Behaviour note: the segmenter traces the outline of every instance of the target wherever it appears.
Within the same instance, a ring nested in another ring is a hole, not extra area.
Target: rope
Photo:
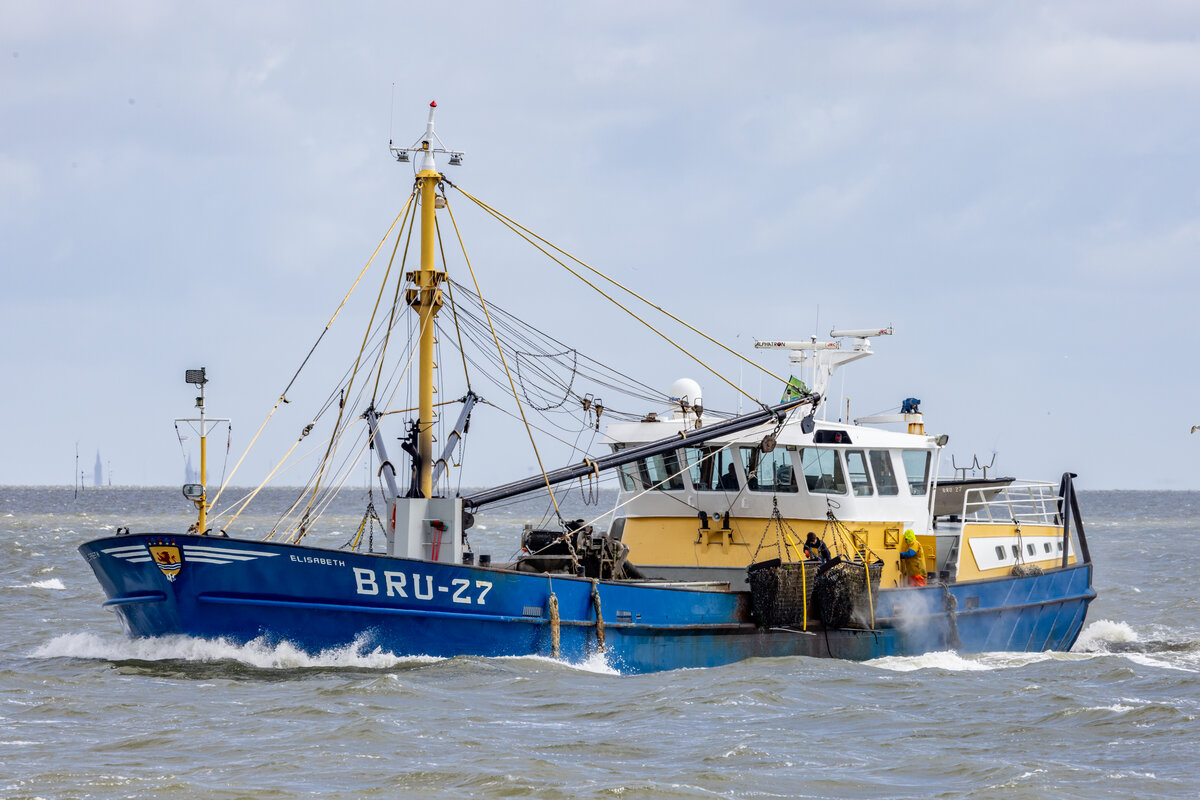
[[[598,580],[594,578],[592,580],[591,599],[596,613],[596,629],[598,649],[602,654],[606,649],[605,636],[605,625],[601,608],[601,600],[598,585]]]
[[[399,304],[401,288],[404,284],[403,276],[397,280],[396,288],[389,316],[389,320],[378,357],[379,368],[376,374],[375,384],[372,391],[372,405],[377,398],[379,385],[385,361],[384,357],[390,338],[390,334],[394,326],[396,313]],[[412,219],[406,218],[408,225],[404,251],[401,264],[405,264],[411,243],[411,238],[415,225],[416,215],[413,214]],[[387,277],[391,270],[400,242],[400,237],[398,236],[389,261],[387,271],[384,277],[383,285],[386,286]],[[381,297],[383,287],[381,285]]]
[[[690,469],[693,464],[685,463],[682,468],[664,478],[658,482],[648,486],[622,503],[617,504],[610,510],[605,512],[585,523],[585,525],[594,525],[602,519],[613,514],[620,509],[652,491],[657,489]],[[715,448],[695,462],[697,465],[731,447],[731,444]],[[699,509],[672,495],[667,495],[695,511],[699,511]],[[730,503],[730,508],[744,489],[744,486]],[[727,500],[729,492],[725,492]]]
[[[783,519],[778,507],[778,495],[772,497],[773,503],[773,510],[759,544],[751,558],[752,563],[758,562],[758,555],[773,524],[776,526],[777,547],[780,557],[781,567],[786,555],[785,548],[790,547],[795,551],[796,559],[800,566],[802,589],[802,599],[803,617],[802,630],[806,631],[808,616],[807,567],[802,548],[797,545],[793,536],[794,530]]]
[[[527,418],[497,335],[487,305],[482,296],[482,292],[477,278],[466,252],[459,228],[449,202],[446,202],[446,209],[449,215],[456,233],[464,259],[475,285],[476,293],[480,300],[507,378],[536,458],[558,517],[561,521],[562,515],[553,489],[535,441]]]
[[[784,379],[711,337],[632,290],[604,274],[526,228],[456,185],[450,184],[457,190],[484,210],[491,214],[549,258],[557,263],[591,288],[638,321],[740,393],[757,403],[755,398],[731,382],[714,369],[661,332],[561,261],[533,241],[531,237],[560,253],[589,271],[629,294],[700,336],[738,358],[783,383],[788,383]]]
[[[558,660],[560,653],[560,626],[559,607],[558,600],[552,588],[552,582],[548,574],[547,575],[551,588],[548,600],[548,609],[551,628],[551,657]]]
[[[633,311],[548,252],[529,238],[520,233],[524,228],[469,194],[459,187],[455,186],[462,193],[531,244],[534,248],[569,272],[594,291],[641,323],[669,344],[676,348],[719,379],[757,405],[759,401],[744,390],[726,378],[722,374],[639,316]],[[537,239],[536,234],[529,234]],[[659,308],[662,313],[667,313]]]
[[[323,330],[268,414],[221,486],[211,504],[216,505],[224,491],[278,409],[282,404],[290,402],[286,399],[286,395],[320,343],[326,333],[340,314],[347,301],[356,289],[363,276],[370,267],[379,251],[386,242],[395,227],[407,213],[415,192],[409,198],[401,212],[397,216],[364,266]],[[260,487],[265,486],[265,481]]]
[[[332,456],[337,442],[350,390],[354,384],[371,336],[372,329],[381,304],[383,295],[394,263],[394,258],[399,245],[399,238],[389,261],[371,314],[367,324],[362,343],[339,403],[338,414],[326,453],[322,460],[309,501],[303,513],[305,519],[293,539],[297,543],[307,532],[307,518],[315,502],[323,480],[328,463]],[[404,204],[406,214],[416,190],[414,190],[409,203]],[[384,341],[384,349],[390,334],[390,325]],[[399,281],[396,293],[397,302],[399,297]],[[395,302],[391,310],[394,316]],[[379,356],[382,365],[383,352]],[[408,255],[405,247],[405,257]]]
[[[954,595],[950,593],[947,585],[942,582],[943,602],[943,608],[947,615],[948,621],[948,628],[947,643],[952,649],[957,650],[962,648],[962,643],[959,635],[956,616],[957,600]]]
[[[239,516],[249,505],[257,495],[269,482],[274,475],[284,464],[307,434],[311,426],[307,426],[298,438],[271,471],[255,489],[243,499],[231,518],[223,527],[231,528]],[[266,538],[271,538],[270,534]]]
[[[864,539],[862,551],[853,545],[853,536],[841,521],[836,518],[831,509],[827,509],[827,521],[823,534],[828,535],[831,528],[838,553],[842,555],[843,546],[847,555],[853,554],[854,559],[847,563],[852,566],[857,563],[863,568],[870,613],[870,626],[873,631],[876,623],[875,616],[875,607],[869,569],[868,555],[879,561],[883,560],[868,547]]]
[[[472,391],[465,351],[463,347],[461,331],[459,325],[458,313],[453,293],[453,281],[446,279],[446,283],[452,318],[454,322],[457,341],[464,368],[464,376],[468,392]],[[434,221],[438,244],[442,258],[443,268],[448,267],[444,249],[444,243],[440,233],[440,228],[435,214]]]

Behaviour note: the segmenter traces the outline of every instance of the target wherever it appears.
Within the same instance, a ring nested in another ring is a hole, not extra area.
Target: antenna
[[[413,145],[406,147],[397,147],[389,139],[389,149],[399,163],[410,163],[411,154],[420,154],[422,158],[419,165],[420,170],[436,170],[436,165],[433,158],[434,154],[445,154],[449,156],[449,164],[453,166],[460,166],[465,155],[462,151],[456,151],[447,149],[434,130],[434,113],[437,108],[437,102],[433,101],[430,106],[426,129]]]
[[[894,331],[893,327],[890,326],[885,328],[863,329],[837,329],[831,330],[830,334],[831,338],[869,338],[887,335],[893,335]]]

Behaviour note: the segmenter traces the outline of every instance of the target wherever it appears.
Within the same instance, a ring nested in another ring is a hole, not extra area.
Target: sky
[[[421,134],[429,101],[438,101],[438,135],[467,158],[447,173],[457,184],[774,372],[788,371],[782,354],[754,352],[753,339],[797,339],[839,328],[894,326],[895,336],[873,340],[875,355],[838,373],[829,413],[871,414],[920,397],[929,432],[950,434],[946,460],[995,462],[996,473],[1053,481],[1070,469],[1083,489],[1200,489],[1200,376],[1196,369],[1200,228],[1200,5],[1184,2],[549,3],[59,2],[0,1],[0,485],[69,485],[101,455],[113,485],[177,485],[192,441],[180,444],[172,420],[194,413],[184,368],[208,368],[208,413],[234,419],[230,461],[220,440],[214,470],[236,461],[400,209],[411,186],[411,169],[389,160],[388,139],[407,145]],[[707,407],[736,409],[737,395],[682,356],[574,293],[578,287],[481,223],[463,221],[485,289],[499,303],[592,355],[662,390],[684,375],[702,382]],[[528,443],[490,408],[474,415],[466,486],[502,482],[533,469]],[[284,405],[234,481],[251,486],[271,469],[313,410]],[[753,394],[775,401],[779,387],[723,354],[710,352],[712,363]],[[352,321],[321,344],[354,347],[364,323]]]

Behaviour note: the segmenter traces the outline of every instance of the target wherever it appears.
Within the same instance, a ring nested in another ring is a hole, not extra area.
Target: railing
[[[998,491],[994,488],[968,489],[964,496],[964,521],[978,523],[1010,524],[1014,522],[1059,526],[1063,524],[1060,511],[1062,498],[1058,487],[1047,482],[1017,481]]]

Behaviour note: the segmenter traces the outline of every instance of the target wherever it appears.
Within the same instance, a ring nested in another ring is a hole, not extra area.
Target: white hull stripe
[[[189,562],[219,564],[226,564],[256,560],[261,557],[274,557],[280,555],[280,553],[194,545],[182,545],[184,560]],[[133,563],[145,563],[153,560],[148,551],[148,546],[139,544],[105,549],[100,552]]]
[[[185,553],[209,554],[221,557],[247,560],[259,557],[273,557],[281,554],[273,552],[257,551],[194,545],[184,545],[183,549]]]

